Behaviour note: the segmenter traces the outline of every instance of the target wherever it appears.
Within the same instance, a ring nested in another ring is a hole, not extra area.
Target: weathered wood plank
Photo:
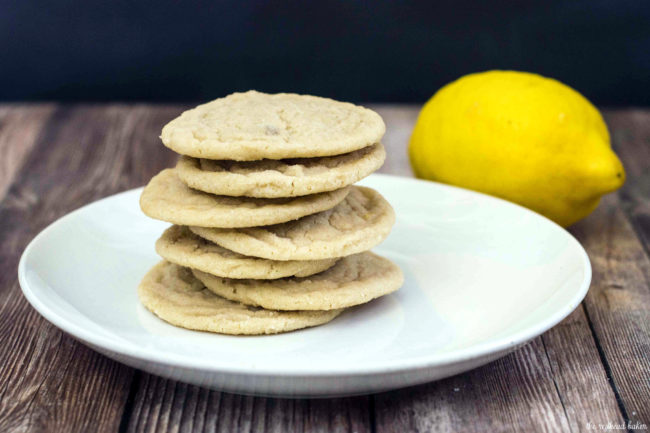
[[[120,364],[113,362],[76,342],[40,317],[28,304],[20,292],[16,279],[16,268],[20,254],[29,240],[49,222],[79,206],[122,189],[143,183],[158,166],[171,162],[173,155],[160,150],[156,138],[162,124],[171,117],[164,109],[153,113],[143,107],[113,105],[109,106],[79,106],[58,109],[40,134],[35,146],[0,207],[0,297],[0,366],[0,431],[114,431],[118,428],[131,382],[132,370]]]
[[[55,104],[31,104],[27,105],[21,104],[5,104],[0,106],[0,162],[0,201],[3,199],[10,184],[26,157],[32,149],[42,128],[55,108]]]
[[[572,231],[585,247],[593,264],[593,278],[591,287],[585,301],[586,311],[605,359],[613,388],[620,397],[627,417],[634,422],[648,423],[650,416],[650,360],[650,293],[649,287],[650,262],[632,228],[622,211],[616,194],[605,198],[595,213],[577,225]]]
[[[530,344],[496,362],[462,375],[425,385],[377,395],[375,399],[377,432],[506,432],[523,431],[544,432],[569,431],[569,424],[566,413],[555,387],[552,371],[541,339],[537,338]]]
[[[644,227],[649,192],[647,167],[650,167],[650,153],[648,149],[649,126],[647,121],[650,117],[647,113],[632,112],[630,116],[610,114],[607,118],[615,147],[628,171],[628,179],[620,193],[607,196],[593,214],[579,223],[571,230],[585,247],[590,256],[593,267],[593,281],[585,302],[586,311],[601,351],[604,357],[612,388],[620,400],[624,415],[633,423],[650,424],[650,340],[650,262],[647,252],[643,247],[642,240],[647,234]],[[623,208],[629,212],[630,219],[627,218]]]
[[[543,334],[542,339],[550,364],[555,385],[569,422],[570,430],[574,432],[585,432],[590,430],[589,424],[596,426],[610,422],[619,424],[625,421],[618,406],[615,393],[609,384],[606,371],[600,359],[593,335],[588,324],[582,304],[568,317],[554,328]]]
[[[146,374],[142,375],[127,431],[136,433],[157,432],[224,432],[254,433],[261,432],[321,432],[325,433],[370,432],[369,397],[317,400],[297,400],[262,398],[243,396],[212,391]]]
[[[650,110],[618,110],[605,112],[605,118],[610,127],[613,144],[623,163],[627,173],[627,182],[619,194],[623,208],[630,219],[638,235],[644,244],[646,251],[650,253]]]

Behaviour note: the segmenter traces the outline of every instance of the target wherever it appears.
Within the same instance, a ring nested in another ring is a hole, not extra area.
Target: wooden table
[[[650,110],[605,110],[605,116],[612,134],[614,146],[626,166],[629,180],[621,191],[606,197],[594,214],[570,229],[588,251],[594,270],[592,286],[583,304],[559,325],[516,352],[479,369],[441,381],[392,392],[353,398],[318,400],[296,400],[247,397],[216,392],[153,376],[116,363],[80,344],[41,318],[20,293],[16,272],[19,256],[28,242],[49,223],[81,205],[115,193],[145,184],[152,175],[173,163],[176,156],[162,146],[158,138],[162,125],[179,113],[183,106],[112,104],[108,105],[0,104],[0,431],[111,432],[115,431],[226,432],[307,432],[514,431],[599,431],[598,424],[650,424]],[[389,156],[381,172],[410,176],[405,147],[419,107],[375,105],[387,124],[386,144]]]

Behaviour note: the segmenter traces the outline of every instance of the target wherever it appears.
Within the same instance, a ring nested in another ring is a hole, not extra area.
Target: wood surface
[[[20,294],[16,272],[19,257],[29,240],[53,220],[86,203],[143,184],[158,171],[173,164],[176,156],[159,144],[160,127],[186,107],[180,106],[117,104],[104,105],[0,104],[0,401],[0,431],[123,432],[441,432],[595,431],[599,424],[650,423],[650,110],[605,110],[613,144],[626,166],[628,178],[623,190],[606,197],[594,214],[570,229],[588,251],[593,267],[593,284],[583,304],[563,322],[519,350],[479,369],[437,382],[375,395],[340,399],[300,400],[246,397],[209,390],[153,376],[116,363],[78,343],[41,318]],[[406,148],[418,106],[374,105],[388,124],[385,142],[389,157],[381,172],[411,177]]]

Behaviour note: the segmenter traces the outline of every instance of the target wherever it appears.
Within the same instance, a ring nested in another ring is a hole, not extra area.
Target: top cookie
[[[199,106],[183,113],[163,128],[161,138],[166,146],[178,153],[198,158],[246,161],[254,160],[328,156],[350,152],[379,142],[385,131],[384,122],[378,114],[366,108],[315,96],[292,94],[267,94],[254,91],[235,93]]]

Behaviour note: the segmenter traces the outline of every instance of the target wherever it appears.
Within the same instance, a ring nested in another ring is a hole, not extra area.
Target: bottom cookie
[[[341,313],[342,309],[326,311],[276,311],[253,307],[230,301],[214,294],[205,287],[203,283],[193,276],[189,269],[162,260],[146,274],[138,288],[139,299],[145,307],[161,319],[173,325],[189,329],[226,334],[245,335],[274,334],[320,325],[329,322]]]

